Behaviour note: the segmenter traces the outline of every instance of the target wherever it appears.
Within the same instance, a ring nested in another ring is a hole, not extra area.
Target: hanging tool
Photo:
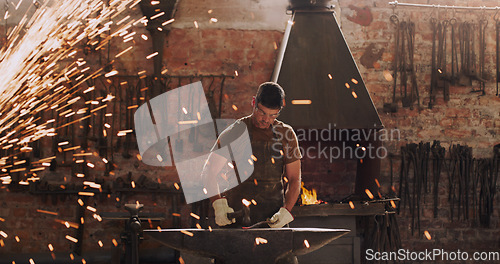
[[[458,84],[458,75],[459,71],[458,64],[458,56],[456,40],[456,34],[455,34],[457,26],[457,21],[455,18],[451,18],[449,23],[451,28],[451,74],[449,80],[450,80],[450,84],[454,85]]]
[[[440,145],[440,141],[435,140],[431,148],[432,158],[432,165],[433,187],[433,197],[434,207],[433,212],[434,218],[437,218],[438,213],[439,199],[439,185],[441,172],[444,161],[445,155],[445,148]]]
[[[500,19],[497,17],[498,13],[495,15],[496,19],[496,36],[495,34],[496,40],[496,96],[500,96],[499,92],[500,74]]]
[[[488,20],[484,19],[480,19],[478,26],[479,28],[478,32],[479,38],[479,42],[478,46],[479,50],[478,69],[472,77],[475,80],[479,81],[479,89],[473,89],[472,92],[478,92],[482,94],[480,95],[485,95],[485,83],[487,82],[487,78],[485,75],[485,61],[486,39],[486,28],[488,24]]]
[[[400,31],[399,20],[397,15],[393,14],[390,18],[391,23],[395,26],[395,46],[394,50],[393,71],[393,77],[392,102],[390,103],[385,103],[384,106],[384,111],[386,112],[390,112],[394,113],[397,112],[398,106],[396,100],[396,95],[397,77],[399,69],[399,49],[400,43],[399,45]]]

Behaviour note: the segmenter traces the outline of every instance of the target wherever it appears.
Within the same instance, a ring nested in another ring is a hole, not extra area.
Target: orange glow
[[[313,189],[310,191],[304,187],[304,183],[302,181],[301,185],[302,193],[301,195],[302,205],[319,204],[322,202],[318,200],[317,199],[317,194],[315,189]]]

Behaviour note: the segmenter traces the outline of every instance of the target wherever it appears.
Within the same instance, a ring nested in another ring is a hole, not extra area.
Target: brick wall
[[[439,92],[433,109],[426,109],[429,96],[431,43],[432,35],[429,19],[438,13],[430,9],[397,7],[394,11],[385,1],[348,1],[338,2],[339,19],[343,32],[386,129],[400,129],[401,139],[384,142],[389,151],[397,155],[401,146],[413,142],[440,140],[445,147],[455,144],[466,144],[472,147],[475,157],[491,157],[493,144],[498,144],[500,98],[495,96],[495,86],[493,81],[486,83],[486,95],[482,96],[470,92],[473,87],[450,87],[450,100],[446,103]],[[250,113],[251,97],[260,83],[270,79],[279,45],[283,34],[283,30],[222,28],[215,27],[195,29],[193,25],[171,29],[166,40],[164,58],[164,67],[171,75],[190,74],[225,74],[238,76],[226,81],[221,117],[236,118]],[[55,222],[55,219],[77,222],[78,196],[31,195],[27,191],[19,192],[10,191],[4,186],[0,191],[2,203],[0,210],[0,228],[10,236],[3,239],[4,246],[0,248],[0,254],[8,252],[28,253],[33,252],[48,252],[47,244],[52,243],[57,251],[67,251],[74,247],[73,243],[65,239],[65,235],[75,235],[76,230]],[[498,250],[500,229],[497,220],[493,220],[490,228],[477,228],[467,222],[450,222],[449,217],[446,188],[440,190],[440,213],[437,219],[432,218],[430,197],[421,206],[423,213],[421,221],[422,230],[428,230],[433,238],[429,241],[420,232],[412,235],[409,229],[410,218],[407,211],[398,216],[403,246],[413,251],[428,248],[444,248],[448,250]],[[397,113],[383,113],[383,104],[391,101],[391,83],[384,78],[384,70],[392,71],[394,32],[388,17],[394,12],[401,18],[410,18],[416,23],[415,59],[422,109],[400,108]],[[178,179],[174,168],[153,168],[138,161],[136,157],[137,151],[132,151],[132,158],[126,159],[115,152],[116,169],[114,174],[104,178],[105,182],[112,182],[118,177],[125,177],[130,171],[134,180],[143,174],[171,187]],[[96,221],[91,212],[86,210],[84,242],[83,251],[106,250],[113,247],[111,239],[118,239],[124,224],[119,221]],[[168,212],[169,218],[152,226],[171,227],[173,222],[172,213],[181,213],[181,226],[191,225],[190,206],[184,206],[177,212],[171,211],[171,201],[166,194],[160,194],[155,197],[147,193],[121,197],[121,203],[139,201],[145,204],[145,212]],[[118,59],[114,66],[123,74],[134,74],[144,69],[152,73],[152,62],[144,58],[152,52],[151,41],[135,38],[134,50]],[[349,8],[351,4],[359,7],[368,6],[371,10],[374,21],[368,26],[362,26],[347,19],[347,15],[354,15]],[[485,17],[489,20],[486,53],[487,70],[493,74],[495,67],[492,11],[487,11]],[[99,197],[87,198],[86,204],[97,208],[98,212],[125,211],[115,206],[117,197]],[[372,66],[363,66],[359,60],[371,43],[378,50],[385,48],[380,58]],[[412,1],[420,3],[479,6],[484,5],[491,6],[498,5],[497,1],[458,1]],[[382,193],[389,193],[389,163],[387,159],[382,161]],[[323,172],[328,177],[346,172],[339,164],[324,164]],[[304,163],[304,180],[322,175],[309,164]],[[347,183],[340,189],[325,187],[325,192],[336,192],[335,197],[353,190]],[[457,12],[461,19],[477,19],[480,10],[473,13]],[[110,48],[114,55],[128,46],[116,41]],[[92,170],[88,176],[93,179],[102,175],[104,170]],[[498,219],[499,215],[497,195],[493,219]],[[37,209],[60,213],[56,216],[37,212]],[[143,28],[136,27],[138,34],[150,35]],[[440,17],[451,16],[451,11],[440,11]],[[393,170],[397,175],[399,163],[395,162]],[[104,243],[103,249],[96,243],[100,240]],[[179,12],[187,17],[190,12]],[[70,182],[78,180],[68,177]],[[15,236],[21,239],[16,243]],[[445,180],[440,184],[447,186]],[[91,146],[92,151],[96,150],[95,146]]]

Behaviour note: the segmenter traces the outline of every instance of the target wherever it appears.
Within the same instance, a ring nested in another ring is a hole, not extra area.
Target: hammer
[[[228,220],[229,219],[241,218],[242,220],[242,225],[246,226],[250,225],[251,221],[250,214],[250,210],[248,206],[243,206],[243,208],[242,209],[235,212],[229,213],[227,213]]]

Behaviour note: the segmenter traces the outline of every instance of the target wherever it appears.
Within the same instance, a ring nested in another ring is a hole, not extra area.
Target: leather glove
[[[226,198],[219,198],[212,203],[213,209],[214,207],[215,216],[215,220],[217,225],[222,226],[228,225],[234,223],[235,223],[235,219],[228,219],[227,214],[230,213],[234,212],[234,209],[228,206],[228,203]]]
[[[272,228],[280,228],[293,221],[295,219],[294,218],[291,214],[286,208],[282,207],[281,206],[280,210],[271,217],[269,225]]]

